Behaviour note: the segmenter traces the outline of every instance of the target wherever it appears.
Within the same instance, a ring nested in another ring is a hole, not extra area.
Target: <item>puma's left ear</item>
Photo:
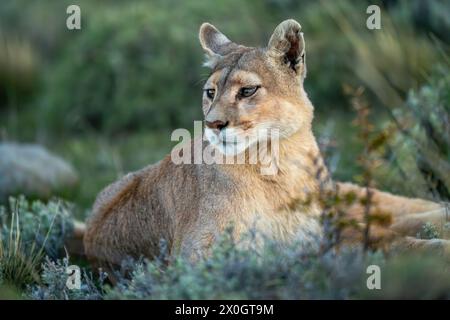
[[[297,73],[304,77],[306,76],[305,53],[305,43],[301,29],[301,25],[296,21],[292,19],[284,21],[277,26],[272,35],[269,41],[268,48],[268,53],[273,57],[280,60],[284,64],[286,64]]]
[[[199,33],[199,37],[200,43],[202,47],[205,52],[207,59],[205,65],[213,68],[218,59],[234,50],[240,46],[231,41],[222,33],[218,29],[212,25],[208,23],[203,23],[200,28]]]

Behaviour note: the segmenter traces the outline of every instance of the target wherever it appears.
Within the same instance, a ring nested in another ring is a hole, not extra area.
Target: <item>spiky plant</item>
[[[46,255],[55,256],[62,248],[64,244],[64,239],[71,231],[73,227],[69,214],[65,205],[60,202],[51,202],[44,204],[43,202],[37,201],[30,203],[23,197],[10,199],[9,209],[3,206],[0,207],[0,272],[3,283],[22,288],[31,283],[39,282],[40,265]]]

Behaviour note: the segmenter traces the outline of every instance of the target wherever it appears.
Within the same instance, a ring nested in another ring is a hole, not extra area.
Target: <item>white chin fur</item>
[[[209,143],[217,149],[221,153],[226,156],[234,156],[239,154],[243,152],[253,144],[257,141],[255,140],[241,135],[237,135],[233,128],[225,129],[226,134],[224,138],[231,142],[226,143],[221,140],[213,131],[214,130],[205,127],[205,136]]]

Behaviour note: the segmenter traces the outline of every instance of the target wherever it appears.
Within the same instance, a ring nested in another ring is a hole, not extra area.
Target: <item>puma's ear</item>
[[[199,37],[200,43],[202,47],[206,54],[207,60],[205,63],[206,66],[213,67],[219,58],[229,53],[239,47],[239,46],[231,41],[223,34],[216,28],[212,25],[208,23],[203,23],[200,28],[199,33]]]
[[[269,40],[268,49],[269,54],[276,59],[280,59],[282,63],[286,64],[296,72],[300,74],[304,77],[306,75],[305,56],[305,44],[302,31],[301,33],[301,25],[296,21],[292,19],[284,21],[277,26]]]

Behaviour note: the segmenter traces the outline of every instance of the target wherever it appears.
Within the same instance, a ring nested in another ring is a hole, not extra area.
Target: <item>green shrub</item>
[[[338,253],[330,251],[325,254],[318,254],[315,250],[293,245],[288,248],[283,248],[270,241],[261,254],[241,248],[226,235],[213,249],[211,256],[194,264],[184,257],[178,256],[166,266],[167,262],[162,259],[137,263],[129,279],[124,277],[113,289],[108,291],[106,298],[111,299],[315,299],[319,298],[342,299],[351,297],[364,283],[361,278],[369,261],[380,261],[378,255],[365,256],[359,248],[347,248]]]
[[[16,104],[20,101],[23,101],[24,96],[27,97],[32,91],[36,89],[35,84],[37,76],[37,62],[36,53],[27,41],[12,37],[4,33],[0,30],[0,87],[2,91],[0,94],[0,111],[2,111],[7,103]]]
[[[399,190],[413,196],[427,197],[435,200],[450,201],[450,182],[448,173],[450,169],[450,86],[450,65],[449,62],[436,66],[428,78],[427,83],[417,90],[410,90],[406,103],[396,108],[389,109],[392,121],[390,125],[394,127],[397,133],[390,143],[386,156],[388,165],[381,169],[379,179],[386,185],[390,185],[395,191]],[[404,184],[407,178],[408,183]]]
[[[424,239],[435,239],[440,238],[440,234],[438,229],[437,228],[433,223],[428,222],[423,225],[421,230],[420,231],[416,236],[417,238]]]
[[[28,297],[35,300],[97,300],[103,298],[103,291],[102,287],[106,277],[106,273],[100,273],[99,278],[94,280],[93,275],[84,270],[82,276],[80,289],[69,289],[66,285],[68,275],[66,271],[69,264],[69,260],[67,257],[60,260],[53,261],[47,258],[43,264],[41,276],[42,282],[38,285],[34,285],[29,287],[27,294]]]
[[[182,255],[168,256],[165,243],[161,242],[161,253],[154,261],[125,259],[120,269],[113,274],[118,283],[112,287],[105,283],[106,274],[100,271],[99,277],[93,277],[91,272],[83,268],[80,290],[69,290],[66,286],[67,277],[66,270],[69,264],[68,258],[56,261],[46,260],[43,266],[40,283],[30,286],[26,297],[33,299],[238,299],[339,299],[386,298],[395,299],[408,297],[433,299],[450,297],[450,288],[448,278],[448,260],[442,257],[429,255],[396,255],[386,256],[381,252],[363,251],[362,247],[341,246],[339,250],[318,251],[314,246],[294,245],[284,246],[266,239],[265,246],[262,251],[256,252],[243,247],[256,236],[252,233],[242,239],[245,243],[234,241],[230,233],[226,233],[213,247],[210,255],[199,260],[194,263]],[[367,268],[371,265],[379,266],[381,273],[381,290],[369,290],[367,286],[368,273]]]
[[[0,207],[0,277],[3,282],[20,288],[28,284],[39,281],[39,275],[40,265],[45,255],[56,257],[61,251],[63,247],[65,237],[69,236],[73,229],[72,221],[66,206],[59,202],[50,202],[47,204],[37,201],[30,203],[23,197],[17,199],[11,198],[9,208]]]
[[[12,232],[14,233],[18,232],[25,247],[28,248],[32,245],[43,246],[45,254],[53,258],[57,257],[64,245],[64,241],[66,237],[70,236],[73,230],[73,224],[70,205],[62,201],[49,201],[47,204],[38,200],[32,202],[28,201],[22,195],[18,198],[10,198],[9,205],[9,210],[4,207],[0,207],[0,224],[2,228],[2,235],[4,239]],[[15,213],[18,219],[18,226],[13,229],[8,224],[11,219],[13,213]]]
[[[32,104],[40,89],[47,63],[55,57],[55,53],[60,50],[69,38],[65,37],[67,29],[63,27],[65,23],[65,10],[70,1],[66,0],[44,4],[38,1],[14,0],[6,0],[0,2],[0,126],[8,126],[8,130],[15,131],[9,134],[23,133],[25,125],[20,126],[26,118],[26,123],[33,123],[36,115],[27,108]]]

